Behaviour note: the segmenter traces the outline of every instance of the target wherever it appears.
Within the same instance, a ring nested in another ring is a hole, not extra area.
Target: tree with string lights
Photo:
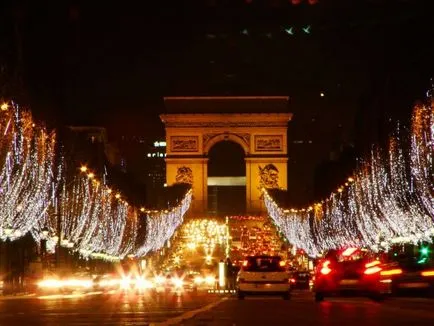
[[[293,245],[305,249],[310,255],[314,256],[330,248],[340,248],[346,246],[366,246],[376,250],[387,249],[398,240],[416,243],[423,241],[432,241],[434,233],[434,206],[433,157],[434,109],[432,95],[427,103],[414,106],[410,139],[411,148],[406,152],[399,128],[390,139],[387,153],[378,148],[373,148],[369,159],[362,161],[355,174],[327,198],[304,209],[285,209],[279,206],[266,190],[264,200],[269,215]]]
[[[43,127],[35,123],[29,111],[23,110],[14,103],[2,103],[0,114],[0,127],[1,131],[0,148],[0,237],[13,240],[21,237],[29,232],[34,228],[41,217],[45,215],[50,203],[52,194],[56,189],[58,180],[56,178],[59,167],[55,166],[56,136],[54,132],[49,132]]]

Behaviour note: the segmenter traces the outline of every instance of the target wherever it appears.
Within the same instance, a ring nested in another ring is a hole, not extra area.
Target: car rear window
[[[280,266],[281,258],[279,257],[248,257],[247,260],[247,266],[243,267],[244,271],[259,272],[276,272],[285,271],[284,267]]]
[[[340,263],[355,262],[359,262],[367,260],[371,260],[375,259],[375,255],[371,252],[367,250],[363,249],[355,248],[345,248],[347,249],[339,250],[340,251],[335,250],[331,250],[327,253],[325,258],[328,259],[339,262]]]

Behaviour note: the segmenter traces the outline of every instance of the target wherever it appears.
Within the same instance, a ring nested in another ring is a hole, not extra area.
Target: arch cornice
[[[196,128],[213,127],[211,128],[220,127],[226,128],[249,127],[282,127],[286,128],[288,123],[292,118],[292,113],[270,113],[228,114],[224,113],[218,114],[186,114],[161,114],[160,117],[161,121],[165,124],[166,128]]]
[[[230,141],[234,142],[238,144],[243,148],[245,155],[249,155],[250,151],[250,134],[239,135],[235,133],[223,132],[222,133],[218,133],[210,135],[204,135],[203,151],[204,155],[208,155],[211,148],[216,144],[223,141]]]

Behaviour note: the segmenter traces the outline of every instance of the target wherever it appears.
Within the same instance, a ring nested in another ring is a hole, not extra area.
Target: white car
[[[244,261],[237,277],[237,293],[239,299],[244,299],[245,295],[255,294],[280,295],[287,300],[290,298],[291,291],[290,280],[290,275],[285,268],[285,263],[279,256],[249,256]]]

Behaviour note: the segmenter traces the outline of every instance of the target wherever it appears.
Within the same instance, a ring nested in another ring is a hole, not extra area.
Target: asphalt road
[[[0,298],[0,326],[42,325],[46,326],[69,325],[148,325],[154,322],[160,322],[199,308],[220,299],[219,297],[205,293],[199,293],[185,292],[181,294],[174,293],[132,294],[123,294],[119,293],[105,294],[95,293],[22,297],[8,297]]]
[[[283,325],[348,326],[383,326],[392,325],[396,326],[407,325],[434,325],[434,300],[418,298],[391,298],[381,303],[377,303],[365,298],[331,298],[319,303],[315,303],[311,294],[307,292],[299,292],[294,294],[290,301],[286,301],[279,298],[249,297],[244,300],[233,298],[223,301],[212,309],[198,314],[186,321],[182,321],[179,325],[216,325],[223,326],[260,325]]]
[[[233,297],[225,297],[204,293],[188,293],[178,294],[170,293],[131,295],[90,293],[86,295],[80,294],[63,296],[0,298],[0,325],[42,325],[46,326],[63,325],[171,325],[228,325],[232,326],[247,325],[348,325],[352,326],[423,325],[434,325],[434,300],[414,298],[393,298],[382,303],[378,303],[362,298],[332,298],[318,304],[313,301],[312,295],[308,292],[296,292],[289,302],[278,298],[255,297],[238,300]]]

